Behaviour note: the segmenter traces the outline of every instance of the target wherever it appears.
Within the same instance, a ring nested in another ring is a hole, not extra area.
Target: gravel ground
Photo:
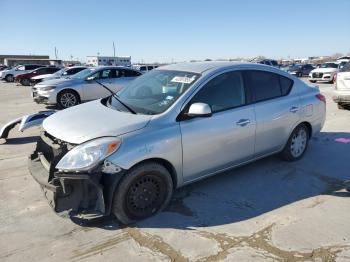
[[[82,225],[69,219],[60,218],[52,211],[44,198],[38,185],[28,173],[26,160],[27,156],[33,148],[40,129],[34,128],[21,133],[16,130],[11,131],[9,140],[0,140],[0,261],[7,261],[129,261],[344,261],[350,261],[350,194],[344,190],[344,180],[350,179],[350,143],[336,142],[337,137],[350,139],[350,111],[338,110],[331,99],[333,86],[328,84],[319,84],[322,92],[327,98],[327,120],[322,132],[311,140],[309,148],[304,158],[298,162],[290,163],[283,162],[276,157],[270,157],[177,190],[169,207],[164,212],[130,227],[122,227],[111,217],[95,220]],[[0,126],[13,119],[46,108],[32,102],[29,88],[6,83],[0,83]]]

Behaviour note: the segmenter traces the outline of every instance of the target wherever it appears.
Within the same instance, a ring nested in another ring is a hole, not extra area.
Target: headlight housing
[[[60,160],[56,166],[57,169],[64,172],[73,172],[86,171],[94,167],[102,161],[107,157],[117,151],[121,143],[121,139],[116,137],[103,137],[105,138],[100,138],[89,141],[75,147],[70,151]]]
[[[56,88],[56,86],[42,86],[44,87],[40,87],[39,90],[42,91],[48,91],[52,90]]]

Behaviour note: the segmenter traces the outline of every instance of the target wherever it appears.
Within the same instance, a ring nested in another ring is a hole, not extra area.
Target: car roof
[[[164,66],[156,68],[155,70],[165,70],[184,71],[196,73],[202,73],[206,71],[233,66],[248,65],[253,65],[253,63],[243,62],[239,62],[219,61],[212,61],[208,62],[190,62],[174,64]]]
[[[159,67],[153,70],[167,70],[182,71],[202,74],[204,72],[208,73],[214,71],[218,69],[235,68],[242,68],[242,67],[251,69],[272,71],[275,72],[280,72],[281,70],[277,68],[267,65],[254,62],[248,62],[226,61],[211,61],[209,62],[190,62],[174,64]]]
[[[131,70],[135,71],[135,69],[129,67],[121,66],[98,66],[96,67],[88,67],[90,68],[98,70],[103,69],[124,69]]]

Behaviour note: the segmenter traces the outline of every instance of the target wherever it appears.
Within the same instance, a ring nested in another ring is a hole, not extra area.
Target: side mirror
[[[65,72],[64,71],[63,75],[67,75],[69,73]]]
[[[88,78],[87,76],[86,81],[91,81],[95,79],[97,77],[91,76],[89,77]]]
[[[213,114],[212,113],[211,109],[209,105],[205,103],[193,103],[189,108],[187,115],[190,117],[209,117]]]

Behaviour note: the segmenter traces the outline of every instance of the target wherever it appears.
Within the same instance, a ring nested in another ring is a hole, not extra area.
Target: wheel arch
[[[312,132],[313,132],[312,126],[309,122],[305,121],[302,121],[304,122],[299,123],[296,127],[300,125],[300,124],[304,124],[307,128],[309,133],[309,140],[312,136]]]
[[[177,177],[177,173],[175,168],[168,160],[161,158],[147,158],[149,159],[145,159],[133,165],[130,169],[135,167],[135,166],[151,162],[155,162],[160,164],[165,167],[170,174],[173,182],[173,187],[174,189],[177,188],[178,179]]]

